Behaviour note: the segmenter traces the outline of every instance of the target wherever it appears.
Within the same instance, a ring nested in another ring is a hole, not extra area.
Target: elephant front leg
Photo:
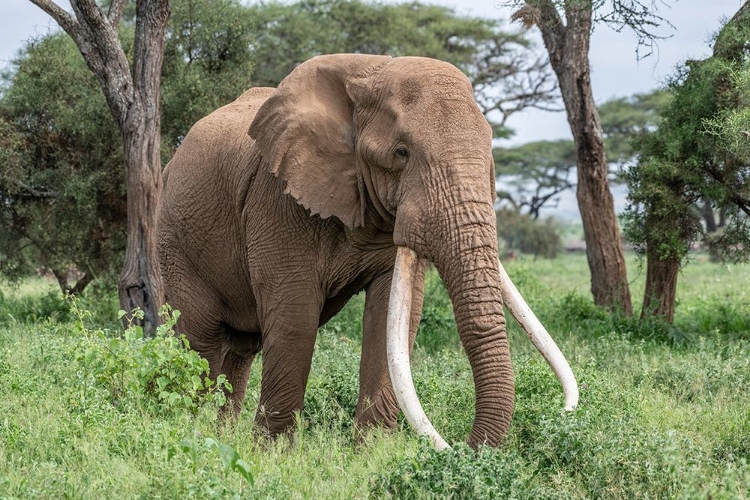
[[[276,305],[264,321],[261,390],[260,401],[255,421],[258,426],[266,430],[269,435],[274,436],[292,427],[295,421],[294,413],[302,410],[305,390],[311,364],[321,307],[317,302],[313,304],[306,302],[292,304]]]
[[[360,429],[372,425],[382,425],[387,428],[394,428],[399,409],[398,404],[390,379],[387,360],[386,333],[387,316],[392,274],[388,273],[374,279],[366,289],[366,301],[363,322],[363,341],[360,368],[360,381],[359,398],[356,413],[356,422]],[[421,261],[415,277],[410,325],[409,346],[410,352],[414,342],[422,311],[425,263]]]

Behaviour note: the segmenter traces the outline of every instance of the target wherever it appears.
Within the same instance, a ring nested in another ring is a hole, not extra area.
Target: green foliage
[[[515,250],[538,257],[556,258],[562,246],[560,235],[557,230],[557,225],[555,220],[551,218],[544,219],[540,221],[526,215],[510,210],[499,210],[497,214],[498,235],[505,242],[506,250]]]
[[[520,257],[505,267],[570,362],[582,393],[576,412],[561,412],[563,398],[555,376],[511,319],[508,323],[516,383],[516,408],[509,433],[501,449],[472,451],[462,444],[470,430],[474,409],[474,387],[469,363],[448,326],[427,349],[418,345],[412,356],[414,381],[425,411],[454,449],[436,453],[412,433],[401,418],[394,433],[375,429],[360,438],[350,421],[356,405],[363,297],[357,297],[319,332],[304,408],[294,436],[281,436],[272,442],[253,429],[262,360],[254,362],[244,409],[235,424],[219,424],[215,399],[198,399],[195,406],[159,398],[156,378],[178,372],[171,393],[192,394],[192,373],[205,377],[201,362],[185,356],[184,344],[175,337],[142,338],[137,332],[106,331],[82,310],[87,297],[76,302],[79,313],[72,321],[25,323],[13,321],[0,325],[0,491],[9,498],[383,498],[675,498],[745,498],[750,490],[750,413],[746,396],[750,388],[750,344],[747,335],[750,265],[722,266],[699,258],[684,267],[674,325],[684,331],[686,340],[678,345],[632,330],[630,324],[594,306],[582,291],[589,287],[586,258],[579,255],[564,255],[553,261]],[[428,270],[428,305],[435,304],[435,314],[448,318],[451,306],[434,270]],[[16,303],[33,302],[47,291],[25,283],[20,290],[3,292]],[[433,335],[429,324],[423,324],[417,339]],[[634,273],[632,288],[643,287],[643,277]],[[119,340],[113,352],[108,351],[113,338]]]
[[[225,391],[233,390],[224,374],[218,375],[214,381],[209,376],[208,362],[191,349],[184,335],[176,336],[173,329],[179,317],[179,311],[172,311],[166,304],[158,311],[164,323],[158,326],[154,337],[144,338],[142,327],[132,323],[137,319],[142,319],[143,311],[135,310],[122,337],[109,338],[103,330],[91,331],[84,326],[84,319],[88,312],[79,309],[73,298],[73,310],[78,318],[77,327],[80,332],[80,343],[76,345],[72,354],[83,370],[91,376],[99,387],[107,389],[112,403],[119,403],[120,399],[141,395],[154,406],[172,410],[183,409],[194,411],[206,404],[220,407],[226,403]],[[119,312],[120,319],[126,314],[123,310]]]
[[[422,315],[416,338],[415,345],[429,353],[435,353],[449,346],[460,347],[460,340],[456,332],[456,325],[452,305],[444,285],[437,272],[427,272],[425,279],[425,289]]]
[[[743,159],[745,138],[740,139],[747,102],[742,97],[746,92],[742,73],[747,64],[747,41],[750,37],[750,16],[744,6],[738,15],[723,27],[716,38],[713,57],[700,61],[689,61],[680,68],[668,87],[673,97],[661,111],[658,128],[640,139],[637,146],[640,156],[638,163],[625,172],[624,177],[628,184],[630,205],[626,213],[624,227],[627,237],[641,253],[649,252],[649,257],[664,261],[671,260],[682,261],[693,243],[700,240],[709,245],[714,253],[730,261],[746,261],[750,256],[750,167]],[[702,237],[701,213],[693,207],[699,202],[721,210],[729,223],[718,236]]]
[[[71,318],[71,303],[65,300],[57,290],[49,290],[44,294],[21,298],[4,294],[0,289],[0,325],[5,325],[13,323],[36,323],[50,320],[56,322],[68,322]]]
[[[559,194],[574,186],[571,171],[576,166],[576,153],[574,143],[569,140],[560,140],[556,141],[537,141],[510,148],[494,148],[493,155],[497,174],[503,184],[503,188],[497,191],[500,200],[509,202],[514,210],[520,211],[527,207],[527,213],[535,219],[539,217],[541,208],[550,202],[556,202]]]
[[[479,44],[495,37],[503,38],[509,43],[524,43],[523,38],[499,32],[495,21],[458,15],[450,8],[413,2],[394,5],[359,1],[333,0],[315,0],[288,4],[275,2],[263,3],[252,7],[258,29],[253,79],[254,85],[274,87],[299,64],[319,54],[334,53],[357,53],[384,54],[394,56],[413,55],[432,57],[450,62],[466,70],[475,62]]]
[[[121,141],[98,84],[71,40],[66,35],[52,35],[29,43],[22,57],[15,62],[15,72],[3,74],[0,104],[0,159],[3,163],[0,173],[0,242],[0,276],[16,281],[42,267],[64,274],[71,265],[86,273],[101,276],[112,275],[121,265],[120,255],[124,247],[125,202],[123,188],[124,177]]]
[[[251,86],[251,76],[253,69],[255,20],[250,9],[238,0],[180,0],[171,2],[172,10],[168,27],[162,76],[162,111],[163,163],[167,163],[194,123],[216,109],[232,101]]]
[[[555,88],[549,81],[546,61],[533,53],[529,40],[522,34],[503,31],[497,20],[461,15],[451,8],[414,1],[396,4],[355,0],[316,0],[285,3],[273,1],[252,6],[251,11],[256,20],[257,36],[254,48],[253,85],[274,87],[299,64],[317,55],[335,53],[361,53],[397,56],[426,56],[450,62],[462,70],[474,84],[475,96],[481,108],[491,121],[500,115],[502,122],[493,125],[496,137],[508,137],[512,132],[503,126],[505,119],[515,112],[528,107],[543,105],[552,101]]]
[[[671,98],[670,91],[663,89],[659,89],[646,94],[635,94],[629,97],[612,99],[603,103],[598,107],[605,141],[605,150],[609,162],[622,165],[633,160],[637,153],[634,148],[633,138],[653,130],[659,121],[659,114],[668,104]]]
[[[563,498],[551,489],[528,487],[529,472],[523,468],[522,461],[515,451],[504,452],[482,447],[476,452],[464,444],[455,445],[452,449],[441,452],[434,451],[429,444],[424,443],[415,456],[395,465],[393,469],[382,473],[372,482],[370,493],[374,498],[444,498],[467,499],[492,498]]]
[[[249,465],[239,454],[234,448],[227,444],[220,442],[213,438],[209,437],[203,438],[197,431],[192,438],[184,439],[168,451],[167,459],[170,460],[179,452],[187,454],[195,472],[197,467],[197,454],[203,452],[214,452],[218,454],[226,470],[236,472],[242,476],[251,486],[254,485],[254,478]]]

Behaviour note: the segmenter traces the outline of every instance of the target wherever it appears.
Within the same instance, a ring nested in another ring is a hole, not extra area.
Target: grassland
[[[428,275],[426,307],[414,357],[414,377],[426,411],[454,449],[436,454],[402,423],[398,432],[375,432],[359,440],[351,423],[356,401],[363,298],[358,297],[320,331],[303,413],[295,435],[270,442],[254,433],[252,421],[258,398],[260,361],[254,365],[244,412],[235,426],[217,423],[214,392],[196,392],[191,374],[200,373],[201,361],[184,353],[169,335],[145,342],[133,330],[125,336],[117,323],[115,297],[102,291],[83,298],[75,307],[59,298],[50,283],[32,279],[19,290],[3,289],[0,299],[0,498],[674,498],[749,498],[750,484],[750,266],[725,266],[697,257],[681,274],[674,327],[604,313],[591,304],[585,256],[567,255],[553,261],[518,260],[507,265],[509,272],[569,359],[581,386],[581,404],[575,413],[561,413],[562,394],[552,374],[514,324],[510,331],[516,381],[516,413],[505,445],[499,450],[482,449],[475,453],[460,443],[468,435],[473,415],[473,387],[470,372],[455,333],[450,304],[436,275]],[[641,298],[644,273],[631,261],[632,296]]]

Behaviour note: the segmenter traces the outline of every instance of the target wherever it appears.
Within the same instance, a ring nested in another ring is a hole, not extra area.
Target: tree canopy
[[[540,60],[523,36],[502,30],[498,21],[462,16],[448,8],[415,3],[387,4],[337,0],[304,1],[290,4],[270,3],[247,6],[238,0],[173,0],[171,17],[167,29],[161,85],[161,160],[167,161],[195,121],[234,99],[250,86],[275,85],[298,64],[317,54],[333,52],[362,52],[430,56],[446,60],[459,66],[477,84],[479,102],[490,117],[494,116],[501,134],[505,117],[527,106],[545,106],[553,92],[544,60]],[[72,41],[61,34],[52,34],[30,43],[4,75],[0,100],[0,201],[0,274],[12,280],[42,267],[62,276],[72,267],[89,276],[113,276],[123,261],[126,216],[123,142],[98,84]],[[134,2],[125,2],[119,33],[124,52],[132,59],[135,24]]]
[[[0,126],[3,130],[0,146],[0,233],[0,272],[8,278],[16,279],[41,267],[50,269],[60,280],[72,265],[90,277],[105,274],[112,276],[122,263],[120,255],[125,245],[124,225],[126,218],[122,142],[97,81],[84,63],[73,42],[67,36],[57,34],[30,43],[12,75],[6,74],[0,108]]]
[[[524,212],[537,219],[543,207],[553,207],[563,192],[575,187],[576,148],[573,140],[557,140],[553,141],[536,141],[509,148],[495,148],[493,152],[497,174],[500,179],[501,186],[498,190],[498,197],[516,210]],[[650,93],[608,100],[599,106],[606,155],[612,180],[617,181],[616,174],[620,168],[633,162],[636,155],[632,139],[655,128],[657,122],[658,112],[670,98],[667,90],[658,90]]]
[[[747,93],[750,28],[750,2],[745,2],[738,12],[719,32],[714,43],[713,56],[701,61],[689,61],[679,68],[669,85],[673,98],[660,114],[657,130],[643,135],[638,145],[640,155],[638,163],[626,172],[630,204],[627,212],[625,228],[629,239],[634,242],[638,251],[647,256],[647,279],[643,312],[665,316],[669,321],[673,317],[677,272],[692,244],[700,239],[710,246],[715,255],[734,261],[747,261],[750,257],[750,164],[746,155],[748,106]],[[700,223],[705,208],[721,210],[728,222],[723,230],[709,236]],[[703,204],[704,210],[698,210],[697,204]]]

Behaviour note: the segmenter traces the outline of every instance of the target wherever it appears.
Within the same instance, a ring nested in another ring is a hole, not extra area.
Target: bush
[[[19,322],[24,324],[37,323],[46,320],[62,323],[71,320],[71,305],[61,294],[58,290],[51,290],[41,295],[30,296],[21,298],[17,297],[6,297],[0,289],[0,324],[5,324],[13,322]]]
[[[535,257],[556,258],[562,246],[561,237],[556,227],[558,223],[552,218],[547,218],[540,221],[511,210],[500,210],[497,214],[498,235],[504,240],[507,250],[517,250],[523,253],[534,255]]]
[[[121,398],[143,397],[157,409],[188,409],[194,411],[206,403],[220,407],[226,403],[225,391],[231,392],[232,388],[224,375],[219,375],[215,381],[210,378],[208,361],[190,348],[188,341],[184,335],[176,336],[173,329],[179,316],[179,311],[172,311],[168,305],[162,306],[159,313],[165,323],[158,326],[154,338],[144,338],[142,327],[130,323],[122,337],[108,337],[103,330],[89,331],[84,325],[84,319],[88,313],[79,309],[73,300],[73,310],[79,318],[77,325],[81,338],[73,346],[71,357],[79,363],[83,372],[93,377],[99,387],[108,390],[112,403],[118,403]],[[137,309],[133,313],[134,318],[143,319],[143,312]],[[123,317],[126,312],[120,311],[119,318]]]
[[[515,451],[482,447],[475,451],[464,444],[460,444],[451,449],[440,452],[433,450],[426,442],[414,456],[394,465],[393,470],[379,474],[372,480],[370,492],[373,498],[442,498],[465,499],[494,498],[562,498],[564,495],[556,495],[553,490],[528,486],[532,476],[524,467],[524,461]]]

